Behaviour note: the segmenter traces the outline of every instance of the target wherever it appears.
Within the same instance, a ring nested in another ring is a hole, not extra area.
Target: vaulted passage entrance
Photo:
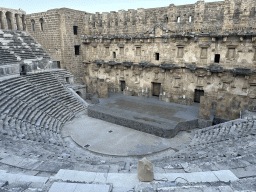
[[[121,91],[124,91],[125,89],[125,81],[121,81]]]
[[[152,83],[153,85],[153,91],[152,95],[155,96],[159,96],[160,94],[161,83]]]
[[[194,102],[200,103],[200,97],[203,96],[204,96],[204,91],[203,90],[199,90],[195,89]]]

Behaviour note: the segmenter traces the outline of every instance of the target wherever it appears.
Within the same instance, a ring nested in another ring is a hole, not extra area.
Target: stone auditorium
[[[0,191],[49,192],[121,192],[228,191],[256,191],[256,67],[256,2],[252,0],[230,0],[207,2],[200,0],[193,4],[183,5],[172,4],[162,7],[146,9],[142,8],[96,13],[65,8],[50,9],[44,12],[28,14],[20,9],[0,8]],[[143,162],[147,163],[142,171]],[[150,176],[150,180],[141,179]]]

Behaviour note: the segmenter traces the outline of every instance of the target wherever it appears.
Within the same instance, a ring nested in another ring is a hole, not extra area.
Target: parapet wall
[[[106,12],[93,14],[85,16],[85,34],[90,35],[128,35],[143,34],[150,31],[150,30],[154,24],[160,24],[166,29],[166,33],[169,34],[185,32],[194,32],[199,33],[204,32],[223,31],[246,30],[251,30],[255,31],[255,24],[256,20],[255,13],[256,2],[253,0],[228,0],[216,2],[206,3],[203,1],[199,1],[193,4],[178,6],[171,4],[167,7],[145,9],[141,8],[136,10],[130,9],[128,11],[120,10],[118,12],[112,11],[110,13]]]

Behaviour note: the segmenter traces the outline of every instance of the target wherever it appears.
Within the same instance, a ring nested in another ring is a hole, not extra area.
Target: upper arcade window
[[[168,23],[168,17],[165,17],[165,23]]]
[[[189,16],[189,22],[192,22],[192,16]]]
[[[79,55],[79,49],[80,45],[76,45],[74,46],[75,50],[75,55]]]
[[[43,24],[44,22],[42,18],[39,19],[41,31],[43,31]]]
[[[74,35],[77,35],[77,32],[78,26],[73,26],[73,31]]]
[[[35,22],[32,18],[31,23],[32,27],[32,31],[35,31]]]
[[[181,16],[177,17],[177,23],[180,23],[180,17]]]

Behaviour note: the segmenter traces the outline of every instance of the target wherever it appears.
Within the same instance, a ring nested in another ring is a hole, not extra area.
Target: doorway
[[[22,64],[21,69],[20,75],[26,75],[27,69],[26,71],[26,67],[27,66],[23,65]]]
[[[80,91],[76,91],[77,94],[81,97],[82,97],[82,93]]]
[[[153,85],[153,91],[152,95],[155,96],[159,96],[160,95],[161,83],[152,83]]]
[[[204,96],[204,91],[203,90],[199,90],[195,89],[194,102],[199,103],[200,103],[200,97],[203,96]]]
[[[121,81],[121,91],[124,91],[125,89],[125,81]]]

